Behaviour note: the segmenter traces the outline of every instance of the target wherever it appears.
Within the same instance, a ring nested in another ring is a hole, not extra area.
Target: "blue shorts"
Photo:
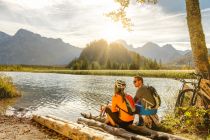
[[[142,103],[139,103],[135,104],[137,112],[137,114],[144,115],[155,115],[157,113],[157,109],[145,109],[143,105],[140,104]]]

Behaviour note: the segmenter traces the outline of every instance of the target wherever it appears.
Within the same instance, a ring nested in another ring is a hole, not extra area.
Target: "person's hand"
[[[107,105],[101,105],[100,110],[100,117],[103,117],[105,114],[105,110],[107,107]]]

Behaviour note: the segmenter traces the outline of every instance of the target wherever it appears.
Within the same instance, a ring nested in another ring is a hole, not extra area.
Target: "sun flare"
[[[130,32],[128,31],[124,28],[122,26],[120,23],[111,22],[107,22],[104,26],[102,31],[101,34],[102,38],[106,39],[109,42],[116,41],[114,40],[120,39],[124,39],[129,36]]]

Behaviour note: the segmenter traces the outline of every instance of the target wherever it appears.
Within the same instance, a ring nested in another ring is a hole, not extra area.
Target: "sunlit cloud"
[[[119,5],[112,0],[35,0],[0,0],[0,31],[8,33],[12,35],[20,28],[24,28],[47,37],[60,38],[69,43],[75,46],[81,47],[85,47],[90,41],[102,38],[112,41],[119,39],[123,39],[135,47],[139,47],[146,42],[151,41],[159,44],[170,43],[178,49],[186,50],[190,48],[188,29],[186,21],[186,14],[184,10],[185,5],[179,6],[169,0],[160,0],[159,4],[154,6],[150,5],[140,5],[132,4],[128,11],[128,16],[132,19],[133,25],[133,31],[129,32],[118,23],[114,23],[107,17],[103,15],[112,10],[117,9]],[[206,37],[206,42],[210,45],[210,2],[206,0],[203,0],[201,4],[202,10],[202,17],[203,26]],[[182,0],[178,0],[176,4],[183,4]],[[209,2],[209,6],[205,3]],[[168,7],[164,6],[168,3]]]

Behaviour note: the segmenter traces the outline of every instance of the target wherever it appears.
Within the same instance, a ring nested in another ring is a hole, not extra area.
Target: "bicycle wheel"
[[[194,98],[193,94],[194,96],[194,90],[192,89],[186,89],[182,91],[181,91],[178,96],[176,103],[176,105],[174,106],[179,107],[187,107],[192,106],[193,96]]]
[[[192,105],[201,107],[202,106],[206,108],[204,109],[209,109],[210,101],[209,99],[208,99],[203,95],[199,92],[198,92],[195,97],[192,101]]]

